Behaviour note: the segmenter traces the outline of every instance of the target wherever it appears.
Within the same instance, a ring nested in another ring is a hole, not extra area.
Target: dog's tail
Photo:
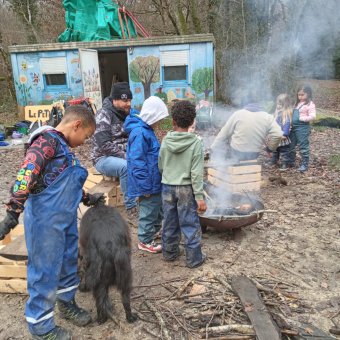
[[[131,291],[132,283],[132,276],[131,263],[130,259],[131,257],[131,253],[129,249],[123,247],[119,247],[119,248],[115,254],[114,260],[116,271],[116,283],[117,287],[121,292],[126,291]]]

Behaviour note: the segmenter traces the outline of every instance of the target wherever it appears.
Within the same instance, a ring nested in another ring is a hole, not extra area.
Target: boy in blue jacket
[[[162,247],[154,242],[154,238],[161,228],[162,216],[161,183],[161,176],[158,167],[158,157],[160,145],[154,131],[161,120],[168,116],[168,111],[166,106],[162,100],[155,96],[150,96],[143,104],[140,114],[130,114],[126,119],[124,126],[125,131],[129,134],[126,157],[127,155],[128,184],[128,196],[139,198],[139,202],[138,247],[141,250],[153,253],[158,253],[162,251]]]

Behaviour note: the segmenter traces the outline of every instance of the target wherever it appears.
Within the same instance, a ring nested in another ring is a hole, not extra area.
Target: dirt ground
[[[220,232],[210,229],[203,236],[203,250],[208,256],[206,263],[200,268],[189,270],[185,267],[184,257],[173,263],[164,263],[160,254],[143,254],[137,249],[136,229],[131,228],[133,243],[132,263],[134,276],[134,289],[132,295],[132,306],[141,319],[133,325],[126,323],[119,295],[113,288],[110,294],[115,305],[119,326],[111,321],[99,326],[96,322],[85,328],[80,328],[70,325],[56,316],[56,323],[72,330],[75,339],[153,339],[161,334],[159,322],[146,306],[148,302],[152,303],[164,318],[171,339],[185,339],[189,337],[186,329],[190,328],[191,339],[198,338],[196,325],[186,318],[191,305],[183,298],[175,299],[180,286],[193,276],[204,278],[209,282],[215,277],[221,277],[228,282],[234,275],[245,275],[273,288],[287,286],[294,299],[289,300],[279,293],[280,300],[268,305],[276,305],[290,326],[302,323],[311,324],[327,332],[331,327],[340,326],[340,263],[339,259],[340,247],[339,227],[340,223],[340,192],[339,173],[328,166],[329,155],[340,155],[340,130],[327,128],[312,131],[311,138],[312,153],[310,170],[304,175],[293,169],[281,175],[287,180],[287,185],[269,181],[269,177],[280,173],[276,170],[263,164],[263,186],[261,192],[261,197],[266,209],[276,210],[276,213],[267,214],[257,223],[242,229],[241,240],[235,241],[230,232]],[[7,294],[0,294],[0,339],[28,339],[24,316],[25,296]],[[0,149],[1,164],[0,195],[1,202],[7,197],[9,188],[23,155],[23,149],[19,147],[12,149]],[[77,300],[81,306],[90,311],[95,320],[96,314],[94,302],[90,293],[77,293]],[[76,151],[84,164],[89,167],[88,148],[85,146]],[[230,323],[240,320],[249,323],[242,315],[237,319],[227,310],[224,317],[229,317]],[[193,312],[210,311],[206,304],[193,306]],[[210,292],[204,301],[215,300],[214,296]],[[0,216],[5,214],[2,208]],[[221,291],[221,286],[215,292]]]

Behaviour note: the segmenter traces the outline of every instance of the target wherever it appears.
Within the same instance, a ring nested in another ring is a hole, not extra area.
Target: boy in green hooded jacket
[[[188,267],[192,268],[200,266],[205,261],[205,256],[201,250],[201,228],[198,215],[198,212],[205,212],[206,206],[203,196],[203,165],[204,165],[202,140],[193,133],[188,132],[189,127],[193,124],[196,115],[195,106],[188,101],[180,101],[175,103],[171,111],[173,120],[173,131],[168,132],[162,143],[159,155],[158,165],[162,176],[162,201],[164,213],[162,240],[162,250],[164,259],[168,261],[172,261],[179,257],[179,245],[182,232],[184,236],[185,242],[186,262]]]

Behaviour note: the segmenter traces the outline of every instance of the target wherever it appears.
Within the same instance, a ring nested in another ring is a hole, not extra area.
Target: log
[[[239,296],[246,313],[248,316],[253,326],[258,340],[277,340],[281,339],[281,335],[280,331],[271,316],[265,305],[260,297],[259,292],[254,284],[249,278],[242,276],[237,276],[232,279],[231,285],[236,294]]]
[[[230,332],[236,332],[242,334],[255,336],[254,326],[250,325],[236,324],[230,324],[232,325],[227,325],[212,327],[204,328],[200,329],[201,334],[205,334],[217,336],[217,335]],[[267,340],[270,338],[266,339]]]

